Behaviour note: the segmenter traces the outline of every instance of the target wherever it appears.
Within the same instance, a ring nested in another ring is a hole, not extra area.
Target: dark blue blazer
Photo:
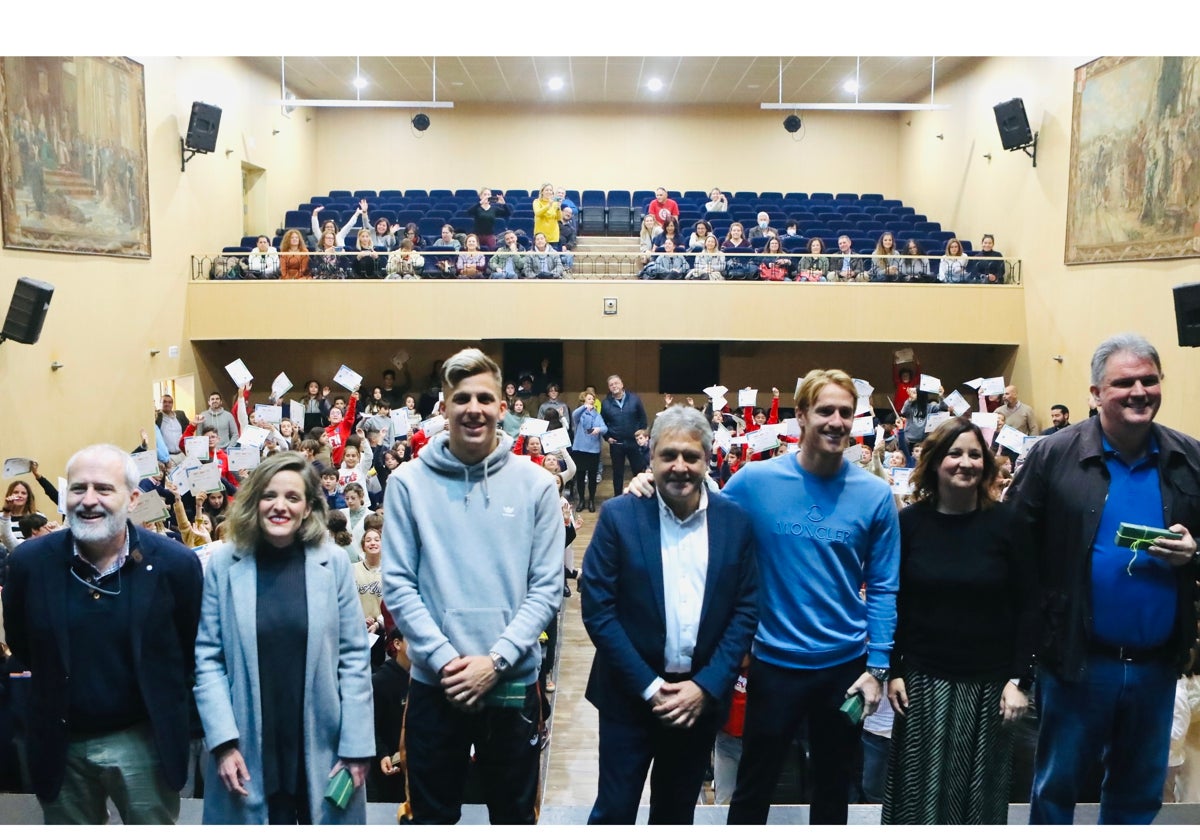
[[[655,678],[664,676],[665,611],[658,500],[625,495],[605,502],[582,566],[582,618],[596,649],[585,697],[603,713],[624,720],[640,719],[648,707],[640,695]],[[757,570],[750,519],[738,506],[716,493],[708,493],[708,523],[709,557],[703,602],[691,677],[714,702],[714,711],[725,716],[742,659],[749,650],[757,624]]]
[[[132,638],[136,674],[153,729],[165,780],[177,791],[186,782],[189,739],[189,709],[203,581],[197,554],[166,537],[134,527],[131,532],[131,555],[122,568],[122,593],[128,593],[133,611]],[[44,800],[55,800],[62,784],[68,737],[68,681],[71,665],[65,616],[67,587],[79,587],[69,574],[74,545],[70,531],[65,529],[22,543],[12,555],[8,581],[3,591],[4,619],[7,641],[15,656],[30,670],[29,755],[34,792]]]

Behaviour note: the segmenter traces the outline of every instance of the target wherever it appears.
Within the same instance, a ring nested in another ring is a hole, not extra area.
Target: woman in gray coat
[[[242,485],[229,518],[231,543],[216,549],[206,568],[200,630],[196,642],[196,700],[210,754],[202,822],[209,824],[365,824],[364,780],[375,749],[368,644],[361,607],[346,555],[326,539],[326,504],[314,472],[297,453],[284,453],[265,460]],[[355,788],[344,810],[323,799],[328,783],[345,767]]]

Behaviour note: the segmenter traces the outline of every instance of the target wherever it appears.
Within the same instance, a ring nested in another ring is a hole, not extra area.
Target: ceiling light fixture
[[[367,80],[360,76],[358,76],[353,80],[353,84],[356,89],[360,90],[364,89],[368,85]]]
[[[858,81],[850,79],[843,83],[843,89],[846,93],[853,94],[858,92]]]
[[[659,92],[663,87],[663,82],[657,78],[650,78],[646,84],[646,87],[652,92]]]
[[[547,85],[551,91],[558,91],[564,88],[564,80],[560,77],[556,76],[549,79]]]

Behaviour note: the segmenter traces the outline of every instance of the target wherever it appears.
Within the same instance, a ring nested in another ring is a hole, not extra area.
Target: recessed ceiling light
[[[657,78],[650,78],[645,86],[652,92],[657,92],[661,90],[663,86],[663,82]]]
[[[859,87],[857,81],[850,79],[843,83],[843,90],[847,93],[853,94],[857,92]]]
[[[549,89],[553,91],[561,90],[564,86],[564,80],[560,77],[556,76],[550,78],[547,84]]]
[[[358,75],[353,81],[354,88],[361,90],[366,87],[368,83],[366,79]]]

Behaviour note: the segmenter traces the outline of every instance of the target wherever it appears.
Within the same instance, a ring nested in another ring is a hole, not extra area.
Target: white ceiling
[[[842,90],[845,81],[860,76],[860,101],[929,103],[932,80],[937,103],[936,87],[967,71],[980,58],[970,57],[771,57],[438,57],[364,57],[302,56],[286,58],[281,69],[281,57],[255,57],[242,59],[267,76],[286,79],[287,89],[301,99],[360,99],[406,101],[452,101],[456,103],[526,104],[559,102],[569,104],[668,104],[685,105],[757,104],[763,102],[854,102],[854,96]],[[359,94],[352,85],[357,65],[368,84]],[[562,90],[551,92],[547,82],[556,75],[565,81]],[[662,80],[662,90],[654,94],[645,85],[652,77]]]

